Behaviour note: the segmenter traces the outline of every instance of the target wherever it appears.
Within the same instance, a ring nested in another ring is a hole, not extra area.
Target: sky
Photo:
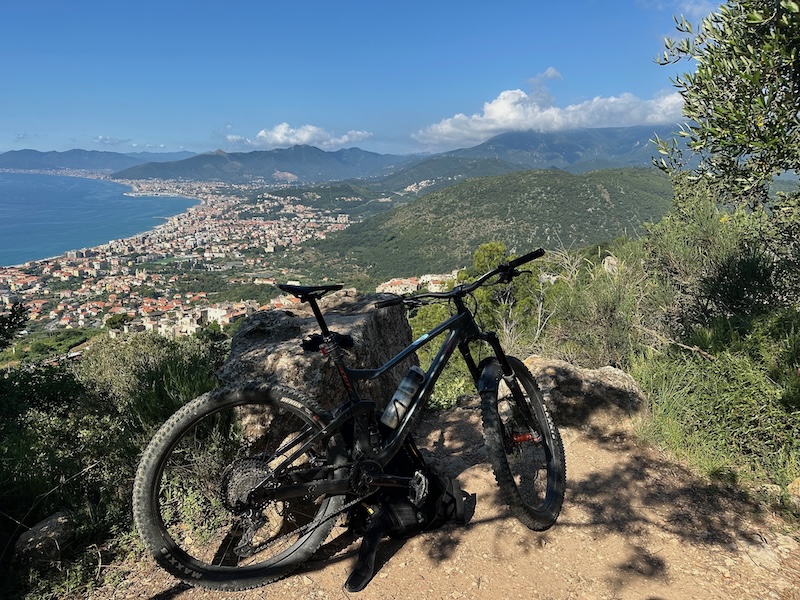
[[[654,59],[665,50],[664,38],[678,36],[673,17],[682,15],[695,24],[719,5],[706,0],[578,0],[555,2],[540,0],[402,0],[325,0],[139,0],[132,2],[81,0],[6,0],[0,4],[0,152],[29,148],[44,151],[78,148],[120,152],[253,151],[309,144],[327,150],[354,147],[381,153],[436,152],[473,146],[503,132],[525,130],[554,131],[567,129],[680,123],[682,101],[670,79],[694,69],[690,63],[659,67]]]

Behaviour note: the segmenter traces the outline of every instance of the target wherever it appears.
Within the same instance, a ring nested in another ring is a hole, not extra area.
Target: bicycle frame
[[[277,499],[299,495],[351,492],[349,479],[319,479],[320,471],[309,470],[313,480],[305,479],[305,483],[296,483],[298,474],[294,472],[296,482],[281,486],[279,491],[266,487],[269,482],[315,443],[329,440],[352,421],[354,449],[358,455],[356,462],[370,461],[384,468],[401,448],[406,438],[416,425],[439,377],[456,348],[461,352],[479,393],[497,390],[501,378],[505,381],[514,397],[522,395],[513,370],[495,332],[482,332],[462,299],[494,276],[498,276],[497,283],[506,283],[521,273],[517,268],[544,254],[544,250],[540,248],[486,273],[470,284],[463,284],[446,293],[429,293],[415,296],[451,300],[456,308],[456,313],[426,333],[380,367],[369,369],[355,369],[347,366],[338,335],[330,331],[317,302],[327,291],[341,290],[341,286],[278,286],[309,303],[321,331],[323,342],[319,347],[324,356],[329,356],[339,372],[349,400],[334,411],[332,420],[309,439],[305,433],[275,453],[292,452],[250,495]],[[383,440],[375,416],[376,402],[361,398],[354,382],[377,378],[397,365],[414,352],[445,333],[449,331],[426,374],[426,379],[411,402],[397,427]],[[469,349],[469,342],[482,341],[490,344],[497,362],[476,364]],[[404,485],[409,482],[395,476],[379,476],[371,479],[370,485]],[[402,303],[399,299],[383,306]]]
[[[336,430],[350,419],[358,419],[364,426],[356,428],[356,442],[366,457],[385,466],[401,447],[408,434],[412,431],[440,376],[456,349],[460,351],[477,387],[481,372],[469,349],[469,342],[482,341],[489,343],[505,374],[510,376],[513,372],[495,333],[480,331],[470,310],[466,307],[461,298],[455,298],[456,313],[423,335],[380,367],[369,369],[356,369],[348,367],[335,337],[328,329],[314,299],[309,300],[322,330],[325,342],[322,352],[331,357],[342,379],[349,401],[335,413],[329,428]],[[375,403],[361,398],[354,382],[375,379],[395,367],[410,355],[446,332],[450,332],[446,336],[426,375],[425,380],[410,404],[397,427],[383,444],[373,447],[368,438],[370,420],[374,418]]]

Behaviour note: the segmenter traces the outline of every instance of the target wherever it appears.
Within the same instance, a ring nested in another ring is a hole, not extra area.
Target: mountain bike
[[[339,519],[383,488],[407,488],[411,497],[423,493],[415,477],[398,476],[386,468],[415,429],[440,374],[457,349],[462,355],[480,396],[484,435],[489,457],[502,497],[514,516],[533,531],[550,529],[560,513],[567,483],[563,442],[533,377],[521,360],[505,354],[496,333],[482,330],[467,302],[481,285],[506,284],[524,272],[519,267],[545,254],[541,248],[494,268],[472,282],[460,284],[449,291],[397,296],[376,303],[376,310],[400,303],[411,309],[432,302],[448,302],[453,314],[380,367],[369,369],[349,368],[343,349],[352,344],[352,338],[330,331],[318,303],[325,294],[341,289],[342,285],[277,285],[283,291],[309,303],[321,333],[304,343],[322,352],[339,372],[347,400],[330,412],[314,400],[275,381],[256,382],[237,389],[222,388],[203,395],[183,406],[159,429],[143,453],[134,481],[133,508],[135,522],[146,549],[166,571],[194,585],[225,590],[249,589],[279,579],[306,562],[325,541]],[[410,372],[384,410],[358,393],[358,381],[376,379],[437,338],[443,341],[428,370]],[[471,346],[480,342],[490,350],[490,356],[476,362]]]

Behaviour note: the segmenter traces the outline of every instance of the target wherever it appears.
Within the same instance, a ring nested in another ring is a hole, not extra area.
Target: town
[[[193,334],[212,323],[225,326],[255,311],[283,307],[295,300],[278,296],[266,302],[245,298],[238,301],[212,302],[210,290],[172,293],[189,268],[210,271],[231,271],[237,282],[258,285],[275,284],[274,271],[270,257],[279,249],[287,249],[345,228],[351,223],[349,215],[339,212],[317,209],[301,203],[296,196],[272,194],[261,185],[237,185],[207,182],[148,180],[120,182],[131,187],[130,195],[159,195],[180,196],[197,199],[198,203],[179,215],[170,218],[152,230],[126,239],[113,240],[101,246],[70,251],[61,256],[0,268],[0,313],[18,301],[27,307],[31,328],[50,330],[113,325],[111,332],[152,331],[171,337]],[[433,291],[443,289],[445,282],[456,275],[450,274],[391,280],[377,287],[377,292],[406,293],[425,287]],[[151,265],[174,265],[170,272],[157,272]]]

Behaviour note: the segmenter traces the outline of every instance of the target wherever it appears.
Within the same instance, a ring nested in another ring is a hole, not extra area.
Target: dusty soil
[[[478,406],[469,402],[448,412],[429,415],[416,439],[424,454],[442,471],[458,478],[464,490],[475,495],[474,513],[466,526],[450,525],[403,542],[387,540],[380,546],[376,576],[363,592],[349,595],[342,586],[355,563],[359,540],[332,538],[303,570],[272,585],[246,592],[224,593],[192,588],[174,580],[146,558],[108,567],[108,583],[88,596],[93,600],[130,598],[159,600],[300,598],[363,599],[471,598],[582,599],[751,598],[800,599],[800,537],[772,514],[751,503],[739,492],[719,489],[657,451],[637,444],[631,433],[631,416],[615,407],[595,407],[592,412],[559,416],[568,464],[568,493],[558,523],[546,533],[531,532],[510,516],[500,502],[483,441]]]

